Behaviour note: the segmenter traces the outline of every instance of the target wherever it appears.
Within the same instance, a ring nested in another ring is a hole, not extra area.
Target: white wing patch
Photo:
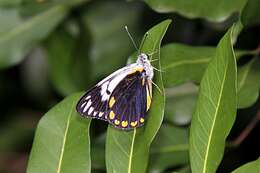
[[[101,117],[103,116],[104,112],[99,112],[98,116]]]
[[[116,71],[98,83],[96,86],[101,86],[101,91],[100,91],[102,98],[101,100],[104,101],[108,100],[110,97],[113,91],[120,82],[122,80],[131,72],[133,71],[133,68],[136,68],[137,64],[135,63],[127,66]]]
[[[109,99],[111,93],[107,93],[109,82],[110,81],[107,81],[101,85],[101,89],[100,93],[102,97],[101,101],[105,101]]]
[[[95,86],[91,89],[82,97],[78,103],[76,108],[79,113],[84,116],[94,118],[102,119],[106,121],[107,120],[108,108],[108,101],[110,97],[114,90],[117,86],[128,74],[133,72],[138,65],[139,64],[134,63],[120,69],[116,71],[104,79],[102,80]]]
[[[88,100],[88,103],[87,101],[83,103],[83,104],[87,102],[86,106],[84,107],[83,112],[86,112],[87,110],[90,106],[92,102],[90,101],[92,100]]]
[[[94,109],[93,107],[90,107],[88,113],[90,116],[91,114]]]
[[[136,63],[135,63],[128,65],[114,72],[102,80],[96,85],[99,86],[105,82],[110,80],[112,78],[120,74],[126,72],[124,71],[129,71],[129,69],[131,69],[136,66]]]
[[[110,81],[108,81],[101,85],[101,93],[102,99],[100,100],[104,101],[108,100],[110,97],[113,91],[122,79],[123,79],[129,74],[125,72],[125,73],[120,74],[116,76]]]
[[[123,79],[129,74],[127,73],[124,73],[120,74],[117,76],[112,80],[111,81],[108,86],[108,92],[109,90],[112,94],[112,92],[122,79]]]
[[[84,99],[87,100],[91,98],[90,94],[89,96],[88,96]]]

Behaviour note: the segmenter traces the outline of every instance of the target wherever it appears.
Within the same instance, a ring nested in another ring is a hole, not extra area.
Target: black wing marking
[[[107,117],[108,109],[108,100],[113,90],[117,85],[128,73],[128,71],[132,71],[134,64],[133,64],[120,69],[110,75],[101,81],[94,87],[87,92],[79,101],[77,104],[76,109],[80,114],[86,117],[95,118],[101,119],[106,121]]]
[[[107,120],[114,126],[121,129],[128,130],[138,127],[142,126],[144,124],[146,112],[147,112],[149,108],[147,102],[147,98],[152,99],[149,95],[148,88],[148,80],[144,76],[143,72],[137,70],[135,73],[127,75],[117,86],[114,90],[108,102],[109,112]]]
[[[101,92],[101,86],[96,86],[91,89],[81,98],[77,104],[76,109],[82,116],[84,116],[92,118],[96,118],[101,119],[106,121],[107,115],[107,108],[108,102],[107,100],[103,101],[100,99],[102,99]]]

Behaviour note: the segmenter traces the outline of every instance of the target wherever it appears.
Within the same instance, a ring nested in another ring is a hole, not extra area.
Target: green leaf
[[[54,86],[58,92],[65,96],[74,92],[78,91],[83,90],[87,87],[90,82],[90,78],[87,77],[91,75],[91,67],[88,67],[90,62],[89,58],[86,56],[87,54],[86,48],[88,47],[87,39],[81,39],[86,37],[85,31],[81,30],[74,36],[63,28],[67,27],[63,25],[63,26],[56,31],[52,34],[50,36],[47,40],[45,45],[46,45],[48,56],[48,61],[51,80]],[[71,26],[72,25],[77,28],[77,24],[71,22]],[[81,75],[83,74],[89,74],[87,75]]]
[[[236,63],[232,45],[231,42],[233,26],[220,41],[217,47],[215,57],[210,62],[207,68],[200,85],[199,95],[195,112],[192,118],[190,137],[190,157],[192,172],[195,173],[211,173],[215,172],[223,156],[226,138],[230,131],[235,120],[236,112],[236,100],[237,76]]]
[[[166,120],[174,124],[182,125],[186,125],[190,123],[192,115],[193,112],[196,104],[198,92],[198,87],[193,84],[189,83],[183,85],[172,88],[170,88],[166,89],[166,102],[165,115],[164,120]]]
[[[55,6],[59,6],[61,5],[65,7],[70,8],[81,4],[84,2],[91,1],[89,0],[42,0],[41,2],[38,0],[20,0],[22,1],[20,6],[19,7],[19,11],[22,16],[32,16],[37,14],[38,13],[42,12]]]
[[[163,79],[165,87],[170,87],[187,82],[191,81],[196,83],[200,82],[202,77],[209,62],[215,54],[216,48],[207,46],[188,46],[188,45],[172,43],[162,47],[161,52],[162,61],[161,59],[162,69],[164,72],[164,77]],[[252,51],[235,50],[237,60],[243,56],[252,54]]]
[[[154,172],[152,173],[160,172],[164,172],[164,170],[170,167],[183,165],[188,163],[189,161],[189,155],[188,151],[189,147],[188,140],[188,129],[176,127],[171,125],[165,124],[163,124],[160,129],[152,144],[151,149],[149,169],[149,172]]]
[[[111,126],[108,127],[106,145],[106,164],[108,173],[114,172],[129,173],[139,173],[146,172],[147,167],[148,163],[149,149],[152,142],[156,134],[159,129],[163,119],[165,102],[164,90],[163,86],[161,73],[157,72],[155,74],[154,82],[159,86],[162,91],[162,93],[155,89],[154,90],[153,99],[151,109],[149,112],[147,121],[143,127],[129,131],[121,131]],[[161,69],[160,64],[160,56],[159,52],[161,41],[171,21],[170,20],[166,20],[155,26],[148,31],[148,34],[140,51],[147,53],[157,52],[151,57],[151,61],[154,58],[159,59],[156,64],[153,64],[156,68]]]
[[[259,24],[260,22],[260,17],[259,19],[260,13],[260,0],[248,0],[242,12],[241,17],[241,21],[243,24],[243,25],[247,27],[250,26],[257,24]]]
[[[48,112],[44,116],[40,121],[37,128],[33,145],[31,152],[27,169],[27,173],[62,173],[69,173],[73,172],[82,173],[90,172],[91,167],[90,154],[90,146],[89,131],[90,119],[82,119],[78,114],[75,109],[76,103],[82,94],[75,94],[68,97],[58,104]]]
[[[134,36],[141,36],[138,29],[137,29],[139,18],[141,14],[141,8],[140,4],[132,3],[127,3],[119,1],[105,1],[103,2],[96,2],[90,5],[85,11],[86,11],[83,15],[83,20],[84,24],[91,36],[91,44],[89,54],[91,58],[91,66],[96,67],[93,68],[95,76],[93,77],[98,77],[106,75],[124,65],[127,59],[129,54],[134,50],[134,48],[126,32],[125,31],[124,26],[127,25],[132,33],[134,33]],[[107,18],[104,21],[104,16]]]
[[[243,66],[238,68],[238,107],[241,108],[245,108],[250,106],[256,102],[258,98],[259,94],[260,86],[260,68],[259,70],[260,64],[260,59],[257,57],[256,57],[250,61],[250,62]]]
[[[231,173],[256,173],[260,172],[260,158],[257,159],[257,160],[250,162],[238,168],[234,171]]]
[[[202,46],[197,47],[193,46],[189,46],[181,44],[174,44],[176,43],[163,46],[161,50],[161,54],[162,60],[161,59],[162,69],[164,72],[164,77],[163,79],[165,87],[172,87],[187,82],[191,82],[200,83],[202,77],[209,62],[215,54],[216,48],[212,47]],[[241,85],[238,89],[239,94],[238,101],[238,108],[244,108],[250,106],[255,103],[256,99],[258,98],[259,82],[254,82],[259,80],[258,76],[259,72],[255,64],[253,70],[250,62],[248,65],[238,68],[238,86]],[[243,55],[250,55],[254,54],[253,51],[243,50],[235,50],[236,59],[240,59]],[[258,64],[257,62],[253,62]]]
[[[192,81],[197,82],[199,83],[206,68],[210,59],[214,56],[216,49],[213,47],[195,47],[181,44],[177,44],[173,43],[175,44],[169,44],[165,46],[162,47],[161,53],[162,61],[161,59],[162,69],[165,73],[164,74],[164,79],[163,77],[165,87],[171,87],[175,85],[181,84],[185,82]]]
[[[16,6],[21,4],[22,0],[10,0],[12,1],[8,0],[0,0],[0,7],[9,7]]]
[[[0,69],[5,68],[9,66],[14,65],[18,63],[23,59],[25,55],[36,42],[46,37],[53,28],[63,19],[67,12],[67,9],[63,6],[55,6],[35,16],[25,20],[21,19],[16,10],[7,11],[3,9],[0,9],[0,13],[8,13],[2,18],[1,16],[0,25],[4,26],[9,22],[14,20],[15,23],[8,25],[10,27],[5,27],[5,30],[0,29]]]
[[[186,17],[191,18],[203,18],[212,21],[222,21],[229,17],[229,16],[235,12],[240,12],[245,4],[246,0],[239,0],[235,1],[231,0],[220,0],[216,3],[212,3],[212,0],[202,0],[198,1],[194,0],[185,1],[179,0],[144,0],[151,8],[158,12],[163,13],[176,12]]]

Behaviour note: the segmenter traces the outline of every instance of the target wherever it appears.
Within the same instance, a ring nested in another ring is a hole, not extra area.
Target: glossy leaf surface
[[[178,0],[144,0],[148,5],[156,11],[159,12],[163,13],[170,12],[176,12],[186,17],[191,18],[204,18],[211,21],[222,21],[229,17],[232,13],[241,11],[246,1],[244,0],[239,0],[235,1],[229,0],[219,0],[218,3],[214,3],[213,4],[211,0],[202,0],[198,2],[199,1],[193,0],[186,1]]]
[[[241,108],[245,108],[250,106],[256,102],[259,96],[260,86],[260,61],[258,57],[253,58],[250,62],[243,66],[238,68],[238,107]]]
[[[238,168],[234,171],[231,173],[256,173],[260,172],[260,158],[257,159],[257,160],[250,162]]]
[[[188,129],[186,128],[182,128],[167,124],[163,124],[160,129],[152,144],[151,149],[149,167],[149,172],[154,172],[152,173],[160,172],[164,172],[167,168],[172,167],[183,165],[188,163],[189,161],[189,154],[188,133]]]
[[[30,155],[29,161],[27,169],[27,173],[69,173],[73,172],[82,173],[90,172],[91,167],[90,154],[90,146],[89,131],[90,119],[82,119],[78,114],[75,109],[76,103],[82,94],[75,94],[68,97],[58,104],[48,112],[44,116],[40,121],[37,128],[33,145]]]
[[[200,84],[200,88],[199,95],[195,112],[192,118],[190,138],[190,157],[192,172],[195,173],[211,173],[216,171],[224,153],[225,143],[226,138],[230,131],[235,120],[236,112],[236,99],[237,77],[236,62],[231,41],[233,28],[231,28],[225,35],[218,44],[215,56],[210,62]]]
[[[4,17],[0,19],[0,25],[3,21],[4,24],[7,20],[15,21],[10,25],[0,30],[0,50],[1,48],[0,57],[0,68],[4,68],[16,64],[21,61],[31,48],[35,42],[40,40],[46,37],[49,33],[62,19],[67,13],[67,9],[62,6],[55,6],[26,20],[22,20],[19,15],[17,10],[12,10],[0,9],[0,13],[5,13]],[[5,14],[8,13],[8,15]]]

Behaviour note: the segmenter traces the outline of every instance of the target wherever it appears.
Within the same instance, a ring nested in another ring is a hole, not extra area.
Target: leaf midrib
[[[220,103],[221,99],[223,95],[222,93],[223,93],[224,84],[226,80],[227,70],[228,64],[225,68],[223,81],[221,85],[221,88],[217,104],[215,113],[214,114],[213,125],[211,126],[212,128],[210,130],[208,144],[206,150],[205,157],[203,165],[203,173],[204,173],[208,170],[206,169],[207,167],[207,163],[210,145],[212,140],[212,136],[216,121],[216,118],[219,111]]]
[[[69,123],[71,118],[74,105],[73,103],[71,107],[71,108],[66,124],[65,132],[63,137],[63,141],[60,155],[59,160],[58,166],[57,169],[57,173],[60,173],[61,169],[62,162],[64,154],[64,150],[66,142],[67,136],[68,131],[70,123]]]
[[[130,153],[129,156],[128,169],[128,173],[131,173],[132,163],[133,151],[135,139],[136,132],[136,128],[134,128],[133,135],[132,139],[133,138],[131,145]]]

